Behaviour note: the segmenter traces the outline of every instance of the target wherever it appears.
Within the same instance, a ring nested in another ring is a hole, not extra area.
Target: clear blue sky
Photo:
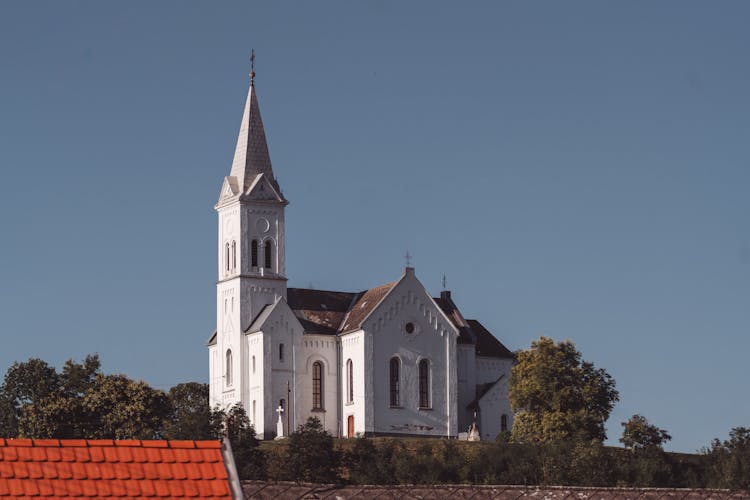
[[[739,425],[750,426],[749,368],[750,336],[750,31],[748,2],[297,2],[16,2],[0,5],[0,373],[14,361],[38,356],[59,366],[65,359],[100,352],[106,372],[124,372],[163,389],[185,380],[207,381],[206,340],[215,322],[216,218],[213,206],[229,169],[247,88],[250,47],[257,52],[257,84],[274,168],[287,198],[288,285],[356,291],[399,277],[407,248],[413,255],[418,277],[437,294],[442,273],[467,317],[479,319],[511,349],[525,348],[540,335],[573,340],[586,357],[613,375],[622,396],[609,422],[610,443],[618,440],[621,421],[638,412],[673,434],[672,450],[694,451]]]

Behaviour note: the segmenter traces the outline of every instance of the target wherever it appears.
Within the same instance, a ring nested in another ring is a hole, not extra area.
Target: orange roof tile
[[[231,499],[227,470],[221,452],[221,443],[217,441],[57,440],[0,439],[0,497],[36,496],[41,497],[167,497],[174,498],[198,496]]]

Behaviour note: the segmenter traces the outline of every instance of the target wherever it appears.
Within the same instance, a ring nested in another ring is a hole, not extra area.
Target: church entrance
[[[347,419],[347,437],[349,438],[353,438],[355,437],[354,426],[354,417],[353,415],[349,415]]]

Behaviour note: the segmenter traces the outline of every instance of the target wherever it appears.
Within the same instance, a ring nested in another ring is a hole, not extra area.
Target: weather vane
[[[413,256],[410,254],[408,250],[407,249],[405,256],[406,266],[411,268]]]
[[[254,85],[254,80],[255,76],[254,65],[255,58],[254,49],[251,49],[251,58],[250,56],[251,64],[251,70],[250,74],[251,82],[251,86]]]

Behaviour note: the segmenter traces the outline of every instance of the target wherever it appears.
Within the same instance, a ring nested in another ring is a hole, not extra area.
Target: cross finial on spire
[[[410,254],[408,250],[407,250],[405,255],[406,267],[411,267],[412,263],[413,256]]]
[[[442,286],[443,290],[446,290],[447,288],[447,278],[445,273],[443,273],[442,280]]]
[[[255,58],[254,49],[251,49],[251,58],[250,56],[251,64],[251,70],[250,74],[251,82],[251,86],[254,86],[254,80],[255,76],[254,65]]]

